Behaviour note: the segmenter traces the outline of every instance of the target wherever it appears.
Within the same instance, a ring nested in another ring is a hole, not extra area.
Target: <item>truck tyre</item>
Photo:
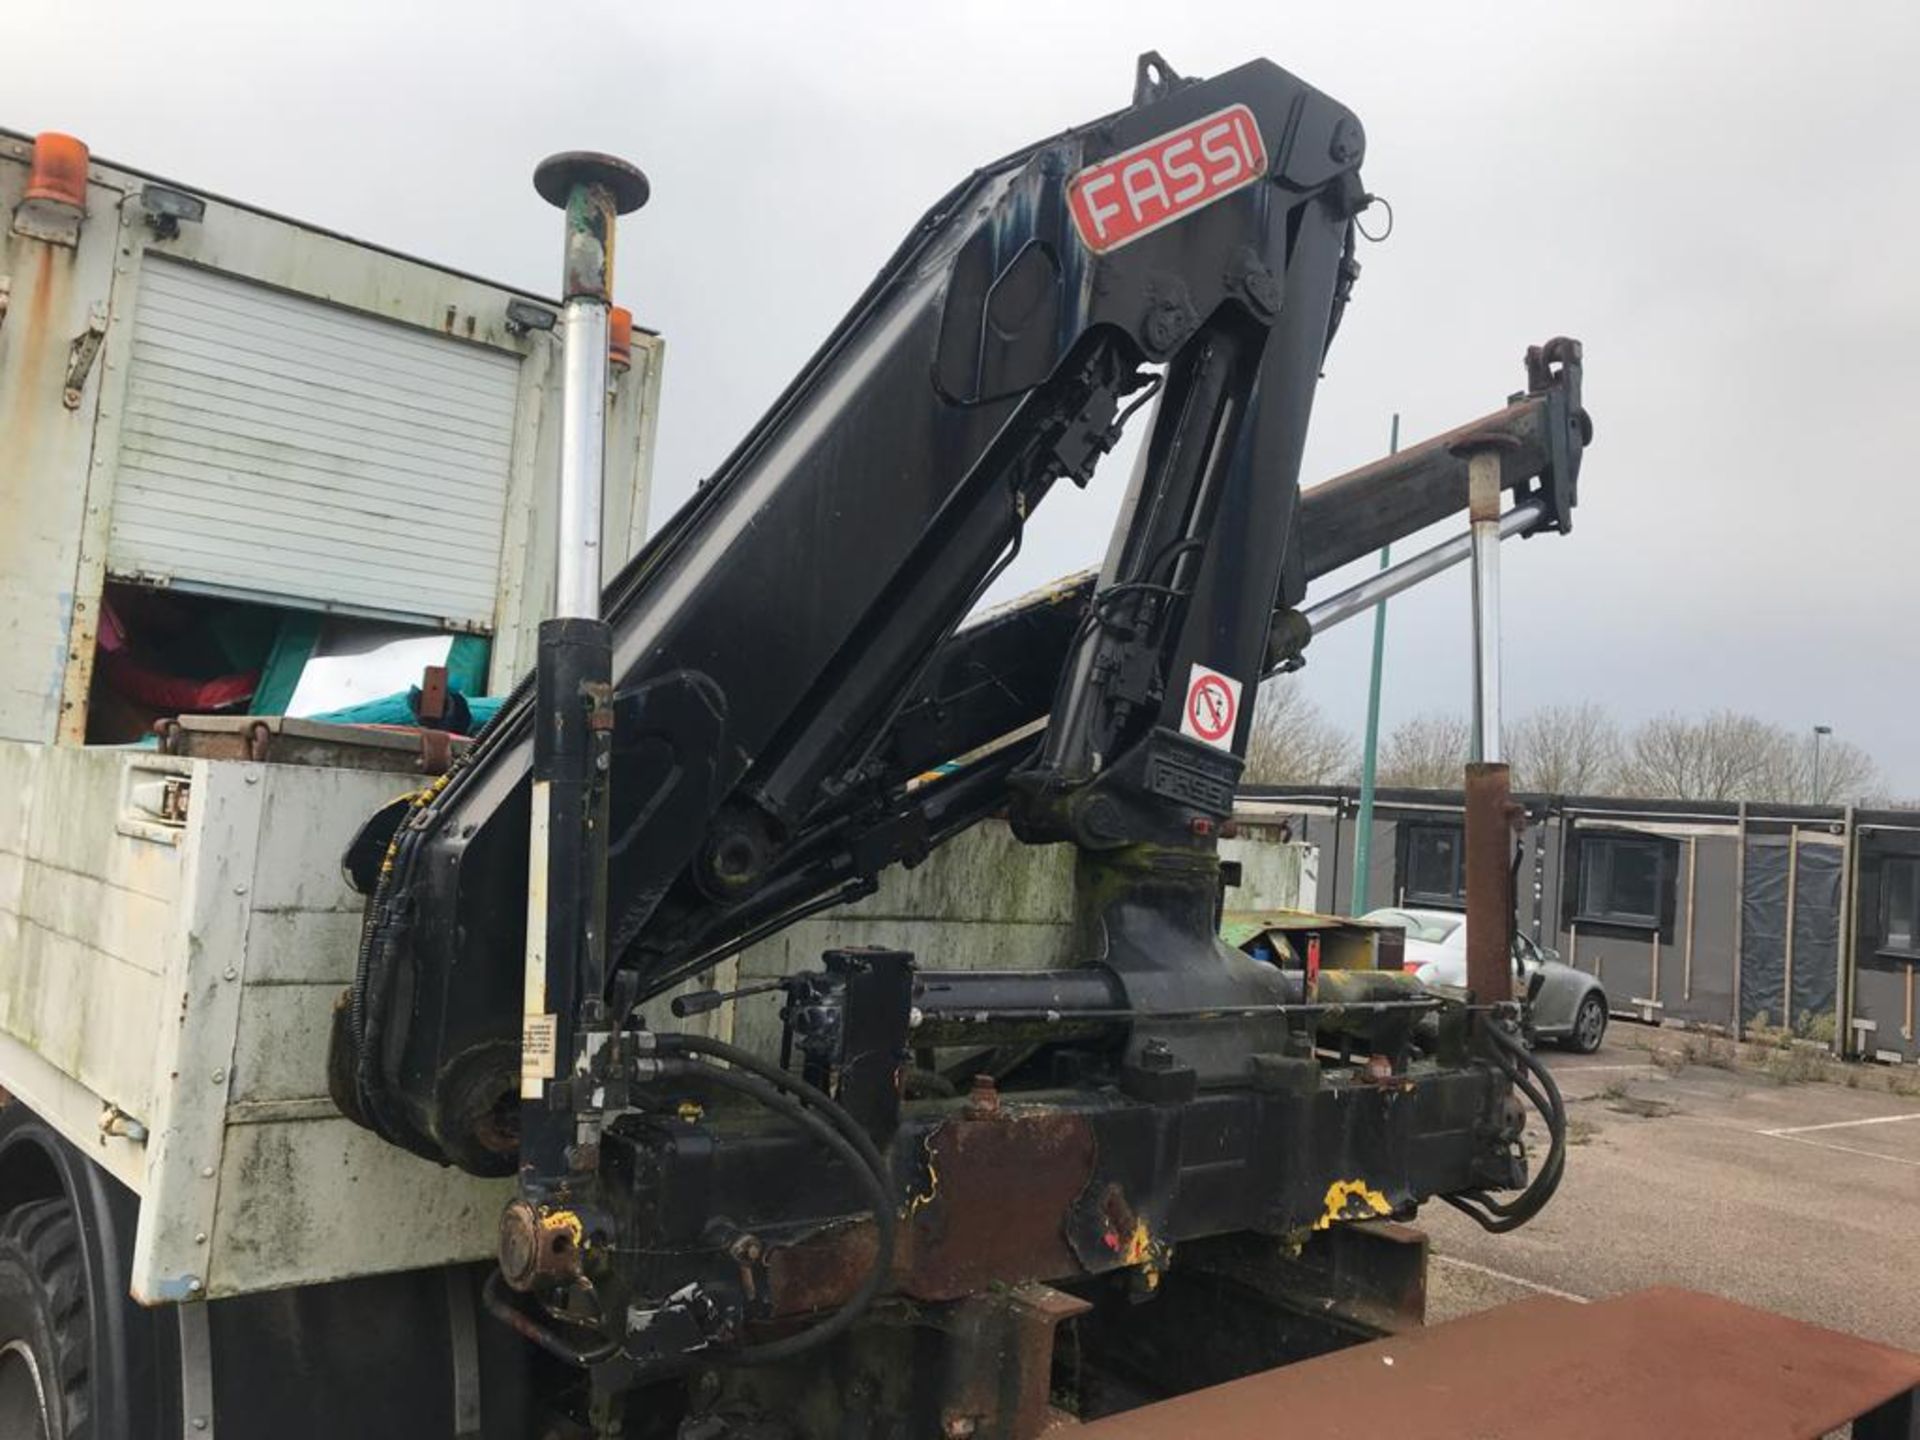
[[[91,1344],[86,1278],[78,1228],[71,1207],[63,1200],[43,1200],[17,1207],[0,1217],[0,1436],[25,1440],[72,1440],[91,1435],[90,1394]]]

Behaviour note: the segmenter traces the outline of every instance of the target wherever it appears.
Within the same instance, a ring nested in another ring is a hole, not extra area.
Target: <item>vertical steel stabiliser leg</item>
[[[1514,443],[1507,436],[1471,436],[1455,448],[1469,461],[1469,503],[1473,613],[1473,762],[1467,766],[1465,789],[1465,837],[1467,932],[1467,985],[1479,1005],[1507,1002],[1513,998],[1512,955],[1514,912],[1510,859],[1514,819],[1508,765],[1503,761],[1500,660],[1499,514],[1503,451]]]
[[[601,521],[608,341],[616,217],[644,204],[650,187],[639,170],[610,156],[571,151],[545,159],[535,171],[536,190],[566,213],[564,379],[554,617],[539,627],[522,1058],[520,1168],[522,1197],[538,1205],[566,1199],[571,1176],[583,1169],[596,1137],[577,1134],[572,1085],[614,1029],[606,1011],[606,937],[607,792],[612,734],[610,629],[601,618]]]
[[[538,627],[520,1096],[520,1193],[501,1217],[499,1278],[517,1290],[547,1289],[565,1305],[579,1284],[583,1223],[574,1206],[596,1170],[599,1138],[587,1073],[599,1048],[618,1046],[619,1017],[608,1014],[605,934],[608,803],[612,736],[611,631],[600,615],[602,580],[601,527],[609,332],[616,217],[644,205],[650,188],[641,171],[611,156],[572,151],[543,160],[533,178],[541,196],[565,212],[563,400],[554,615]],[[489,1308],[544,1346],[564,1353],[565,1345],[541,1324],[501,1301],[490,1282]],[[620,1434],[620,1402],[594,1388],[591,1422],[596,1435]],[[569,1353],[576,1364],[607,1356]]]

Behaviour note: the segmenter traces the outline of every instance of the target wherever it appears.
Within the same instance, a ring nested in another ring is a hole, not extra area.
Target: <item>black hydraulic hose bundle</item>
[[[1541,1115],[1549,1133],[1549,1154],[1531,1183],[1513,1201],[1498,1201],[1481,1189],[1441,1197],[1493,1234],[1505,1233],[1519,1228],[1543,1209],[1557,1189],[1564,1171],[1567,1122],[1564,1100],[1549,1070],[1513,1035],[1490,1022],[1488,1032],[1502,1052],[1502,1069]]]
[[[856,1292],[833,1314],[796,1333],[733,1351],[699,1352],[698,1362],[726,1366],[756,1366],[784,1361],[812,1351],[845,1333],[869,1308],[890,1275],[895,1248],[896,1222],[888,1168],[873,1140],[843,1107],[812,1085],[738,1047],[699,1035],[666,1033],[657,1037],[662,1077],[695,1077],[743,1096],[798,1127],[847,1166],[864,1191],[877,1228],[874,1260]],[[552,1355],[583,1369],[615,1358],[622,1347],[617,1338],[589,1348],[574,1345],[513,1303],[496,1269],[482,1294],[489,1311]]]
[[[774,1363],[808,1352],[844,1333],[864,1314],[885,1284],[893,1263],[896,1222],[888,1166],[870,1136],[843,1107],[815,1087],[747,1051],[700,1035],[665,1033],[658,1036],[658,1054],[686,1067],[669,1073],[692,1074],[742,1095],[803,1129],[846,1164],[865,1190],[876,1225],[876,1247],[872,1265],[855,1293],[829,1317],[793,1335],[705,1358],[719,1365],[750,1366]]]

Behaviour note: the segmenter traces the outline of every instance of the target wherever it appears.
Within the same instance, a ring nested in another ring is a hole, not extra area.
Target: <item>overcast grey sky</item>
[[[1352,106],[1368,128],[1367,186],[1394,203],[1395,234],[1362,254],[1365,271],[1320,389],[1305,477],[1320,478],[1381,453],[1394,409],[1412,440],[1494,408],[1520,383],[1522,349],[1557,332],[1584,340],[1595,427],[1574,536],[1507,546],[1509,707],[1598,698],[1628,722],[1663,709],[1742,708],[1792,728],[1824,723],[1873,752],[1900,793],[1920,794],[1920,490],[1907,444],[1920,383],[1920,105],[1920,4],[1450,4],[738,4],[546,3],[121,4],[4,0],[0,125],[76,131],[101,155],[515,284],[551,292],[558,271],[556,218],[530,191],[531,164],[561,147],[616,150],[650,172],[655,198],[621,233],[619,297],[669,342],[653,515],[667,514],[755,419],[930,202],[976,164],[1126,102],[1137,52],[1156,47],[1182,72],[1207,74],[1263,54]],[[1384,718],[1467,704],[1467,596],[1459,574],[1393,605]],[[1097,560],[1124,477],[1118,467],[1041,509],[1010,588]],[[1304,681],[1329,714],[1356,727],[1365,707],[1365,625],[1317,642]]]

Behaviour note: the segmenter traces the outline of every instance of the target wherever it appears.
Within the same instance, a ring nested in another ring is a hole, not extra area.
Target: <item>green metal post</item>
[[[1371,843],[1386,620],[1386,600],[1381,600],[1375,608],[1370,685],[1364,743],[1359,805],[1356,823],[1355,854],[1350,913],[1357,916],[1368,910]],[[1396,411],[1391,422],[1390,453],[1397,453],[1400,417]],[[1383,571],[1390,565],[1390,546],[1382,546],[1378,568]]]

